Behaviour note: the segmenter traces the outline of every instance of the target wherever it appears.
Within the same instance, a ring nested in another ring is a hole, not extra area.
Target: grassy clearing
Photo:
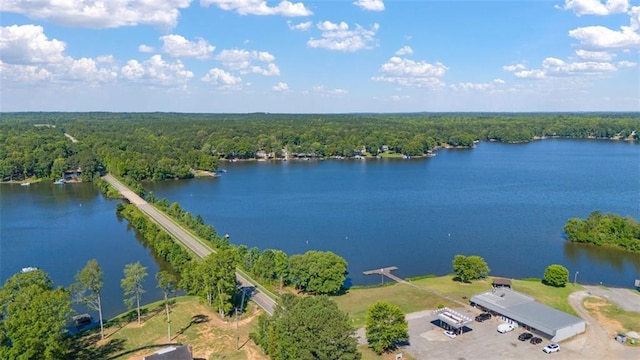
[[[335,298],[340,308],[348,313],[356,327],[364,326],[368,307],[377,301],[385,301],[397,305],[406,313],[430,309],[436,309],[440,306],[459,307],[460,305],[434,293],[439,294],[463,303],[468,304],[472,295],[491,290],[491,280],[474,281],[470,284],[463,284],[453,280],[453,275],[438,277],[429,277],[412,280],[411,283],[421,288],[421,290],[405,284],[395,284],[382,287],[364,288],[351,289],[347,294]],[[568,303],[568,295],[572,292],[584,289],[579,285],[569,285],[563,288],[556,288],[544,285],[540,280],[512,280],[513,289],[531,296],[542,303],[571,314],[576,315]]]
[[[403,360],[415,360],[415,358],[405,351],[399,350],[393,351],[389,353],[378,355],[366,345],[361,345],[357,348],[362,354],[362,360],[395,360],[396,354],[401,353],[403,354]]]
[[[161,302],[145,305],[143,321],[138,325],[135,315],[124,314],[108,322],[105,332],[105,340],[100,340],[98,329],[83,333],[81,337],[75,338],[75,351],[71,356],[75,359],[139,359],[164,347],[162,344],[173,343],[189,344],[193,347],[194,357],[206,359],[267,359],[262,352],[248,337],[257,321],[258,310],[251,303],[245,316],[239,320],[237,331],[234,319],[220,320],[217,314],[199,301],[198,297],[179,297],[171,308],[171,340],[167,340],[167,325],[163,306]],[[237,344],[244,345],[237,351]]]
[[[601,315],[610,320],[617,323],[619,333],[620,332],[626,332],[633,331],[640,332],[640,313],[637,312],[627,311],[623,309],[603,298],[587,297],[584,301],[585,307],[587,310],[596,316]]]

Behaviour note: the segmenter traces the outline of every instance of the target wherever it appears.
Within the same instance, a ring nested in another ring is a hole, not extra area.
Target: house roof
[[[493,279],[492,283],[495,285],[506,285],[511,286],[511,281],[510,279],[500,278],[493,278]]]
[[[549,335],[554,336],[558,330],[570,326],[580,323],[585,323],[582,319],[537,302],[532,297],[519,293],[508,288],[497,288],[492,291],[472,296],[471,301],[488,309],[496,312],[514,320],[532,327]]]

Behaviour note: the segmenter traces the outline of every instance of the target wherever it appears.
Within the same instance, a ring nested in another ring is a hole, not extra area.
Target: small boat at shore
[[[25,267],[21,269],[22,274],[23,273],[26,273],[38,270],[40,268],[36,267],[34,267],[28,266],[30,267]]]
[[[54,184],[59,185],[63,184],[65,183],[64,179],[61,178],[61,179],[56,180],[54,183]]]
[[[28,182],[24,182],[19,185],[21,186],[28,186],[32,183]]]

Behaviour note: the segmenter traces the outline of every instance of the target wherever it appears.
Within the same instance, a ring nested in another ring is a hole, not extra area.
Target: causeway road
[[[102,178],[121,193],[120,194],[130,202],[135,205],[145,214],[198,256],[202,259],[215,251],[183,228],[167,215],[157,209],[135,193],[109,173]],[[269,296],[265,294],[264,290],[260,290],[261,287],[257,282],[250,280],[248,276],[237,269],[236,272],[236,279],[240,284],[240,288],[259,306],[272,316],[276,305],[273,295]]]

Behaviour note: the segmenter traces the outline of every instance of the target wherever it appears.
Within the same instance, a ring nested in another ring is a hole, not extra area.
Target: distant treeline
[[[568,221],[564,228],[567,237],[570,241],[594,244],[595,245],[619,247],[634,252],[640,252],[640,223],[631,217],[624,218],[618,215],[608,213],[603,215],[600,211],[594,211],[584,220],[577,218],[573,218]]]
[[[421,156],[439,146],[471,147],[477,139],[514,143],[525,142],[544,137],[616,139],[639,140],[640,118],[639,113],[563,113],[519,114],[497,113],[333,114],[329,115],[257,114],[185,114],[163,113],[0,113],[0,179],[5,180],[21,180],[27,177],[57,177],[66,169],[81,167],[84,179],[90,179],[96,173],[105,170],[123,178],[131,178],[137,181],[193,177],[193,169],[216,170],[221,159],[240,159],[298,157],[331,157],[376,156],[382,153]],[[67,132],[80,141],[74,144],[62,135]]]

